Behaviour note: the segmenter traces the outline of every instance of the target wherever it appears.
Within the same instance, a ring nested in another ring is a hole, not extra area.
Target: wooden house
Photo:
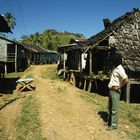
[[[111,23],[105,25],[105,29],[91,38],[87,39],[84,45],[90,47],[85,51],[88,52],[88,61],[86,69],[87,74],[88,75],[83,77],[88,81],[89,91],[91,87],[91,82],[95,80],[101,78],[99,79],[105,80],[109,79],[109,75],[112,69],[111,60],[111,59],[115,53],[118,53],[122,55],[124,67],[127,73],[129,78],[129,82],[126,88],[126,93],[124,98],[125,98],[127,102],[133,102],[136,98],[139,103],[140,101],[139,87],[140,81],[140,10],[135,8],[132,12],[128,12],[122,16],[116,19]]]
[[[44,48],[38,45],[34,45],[22,43],[21,42],[22,46],[23,46],[29,51],[30,55],[30,63],[33,64],[49,64],[56,63],[58,58],[57,56],[57,52],[53,51],[47,50]]]
[[[75,81],[78,82],[78,87],[82,83],[84,90],[92,91],[90,89],[99,89],[99,88],[107,94],[109,78],[113,67],[112,66],[111,60],[116,53],[118,53],[122,55],[124,67],[129,78],[129,82],[127,86],[123,91],[124,93],[122,98],[128,102],[135,102],[134,100],[137,99],[136,103],[137,102],[140,102],[139,86],[140,82],[140,25],[140,9],[135,9],[131,12],[127,12],[127,13],[111,22],[107,19],[104,19],[105,29],[97,34],[86,40],[82,42],[78,42],[65,46],[59,47],[60,58],[60,62],[58,66],[58,70],[64,74],[63,77],[64,79],[68,74],[68,79],[72,80],[76,86]],[[82,70],[82,54],[87,54],[86,61],[86,65],[84,70]]]
[[[68,45],[64,45],[58,48],[59,57],[59,61],[58,68],[57,67],[58,73],[59,75],[63,75],[63,79],[67,79],[66,78],[70,79],[71,84],[76,85],[74,86],[78,86],[79,79],[83,69],[82,68],[82,55],[85,49],[85,47],[80,45],[79,43],[83,42],[86,39],[71,39],[69,44]]]
[[[49,50],[46,50],[46,63],[49,64],[56,64],[58,61],[58,52]]]
[[[2,15],[0,13],[0,32],[4,33],[2,32],[6,33],[11,32],[11,30],[9,26],[8,25],[8,24]],[[2,64],[0,64],[0,77],[4,77],[4,65]]]
[[[13,41],[3,37],[0,37],[0,66],[1,64],[3,71],[4,69],[4,73],[14,72],[21,71],[25,70],[29,64],[28,65],[29,54],[28,50],[25,49],[22,45],[17,42]]]

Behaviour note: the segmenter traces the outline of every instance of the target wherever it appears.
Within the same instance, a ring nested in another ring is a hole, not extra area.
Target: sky
[[[16,19],[16,25],[13,31],[13,34],[9,33],[8,32],[8,37],[10,38],[14,38],[18,40],[22,37],[20,36],[33,34],[37,32],[42,33],[44,30],[49,29],[54,29],[61,32],[67,31],[70,32],[82,34],[87,38],[88,38],[96,34],[104,29],[103,20],[104,18],[108,18],[112,21],[116,18],[120,17],[121,16],[127,12],[131,12],[134,8],[140,8],[140,0],[0,0],[0,14],[4,14],[7,12],[11,12],[12,14]]]

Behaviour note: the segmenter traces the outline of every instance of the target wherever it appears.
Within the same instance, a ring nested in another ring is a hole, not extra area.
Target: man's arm
[[[124,88],[125,84],[126,86],[129,81],[128,78],[125,78],[123,81],[121,87],[120,88],[121,90],[123,86]]]

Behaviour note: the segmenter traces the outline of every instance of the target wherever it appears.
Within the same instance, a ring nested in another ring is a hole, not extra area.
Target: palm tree
[[[4,16],[5,20],[7,21],[8,25],[11,29],[15,29],[14,28],[16,24],[15,20],[16,21],[15,17],[13,17],[13,15],[9,12],[7,12]]]

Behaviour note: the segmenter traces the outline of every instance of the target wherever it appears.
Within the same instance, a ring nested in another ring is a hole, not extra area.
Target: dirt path
[[[33,71],[34,78],[35,78],[37,82],[36,81],[37,92],[36,97],[39,102],[40,106],[40,115],[42,126],[42,132],[44,139],[49,140],[104,140],[125,140],[124,136],[118,135],[117,131],[108,132],[105,130],[105,126],[103,126],[103,122],[102,120],[97,113],[96,105],[92,105],[94,104],[88,102],[81,98],[80,99],[80,94],[79,89],[76,88],[71,85],[67,82],[61,81],[53,81],[49,79],[45,79],[41,78],[40,73],[41,72],[43,72],[46,68],[46,66],[37,66]]]
[[[47,69],[55,66],[51,65],[43,65],[41,66],[33,66],[31,71],[26,71],[25,76],[31,74],[35,80],[36,91],[34,95],[38,102],[39,106],[39,111],[41,123],[42,130],[43,140],[129,140],[125,135],[121,134],[117,131],[108,132],[104,129],[107,128],[102,124],[104,123],[98,114],[97,107],[96,105],[92,103],[87,101],[80,97],[80,89],[78,89],[69,84],[70,83],[58,80],[45,79],[41,77],[41,73]],[[12,125],[16,118],[19,113],[23,98],[14,102],[8,105],[8,106],[1,110],[0,114],[3,118],[3,122],[5,125],[8,137],[8,140],[14,140],[14,128]]]
[[[6,130],[5,134],[8,139],[9,140],[15,140],[15,131],[16,131],[14,126],[12,125],[15,124],[15,119],[16,121],[18,114],[19,116],[20,109],[22,102],[23,99],[19,99],[15,101],[8,105],[0,111],[0,115],[2,123],[4,127],[5,132]]]

